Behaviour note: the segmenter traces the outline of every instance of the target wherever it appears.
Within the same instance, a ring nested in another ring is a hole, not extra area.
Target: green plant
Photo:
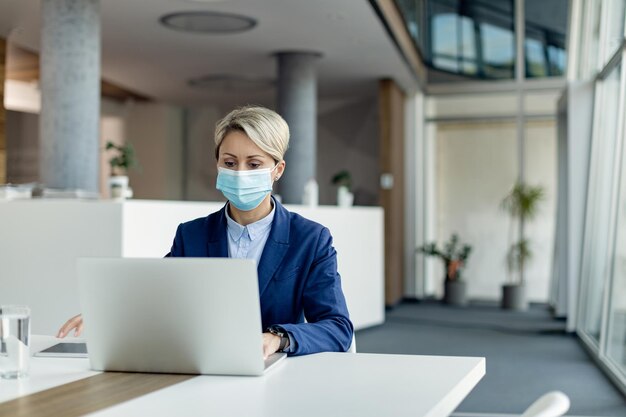
[[[114,151],[116,154],[109,159],[109,163],[111,167],[111,171],[112,175],[126,175],[128,169],[137,166],[137,161],[134,148],[130,143],[121,146],[109,141],[105,145],[105,150],[110,151]]]
[[[544,188],[540,186],[531,186],[521,182],[517,182],[501,203],[501,208],[507,212],[511,217],[511,224],[509,232],[509,241],[511,245],[507,255],[507,263],[509,274],[508,282],[522,285],[525,281],[524,273],[526,265],[532,257],[532,253],[529,240],[525,238],[524,232],[527,221],[534,219],[538,211],[539,203],[544,199],[545,193]],[[518,221],[519,239],[513,243],[513,228],[516,218]],[[515,280],[513,272],[518,271],[518,279]]]
[[[458,234],[453,234],[445,244],[443,250],[440,250],[434,242],[430,243],[418,248],[417,251],[429,256],[434,256],[438,257],[444,262],[446,277],[445,276],[446,281],[457,281],[462,279],[461,273],[473,248],[469,244],[460,245]]]
[[[331,181],[332,184],[336,186],[344,186],[348,188],[349,191],[351,188],[352,183],[351,174],[346,170],[342,170],[334,175]]]

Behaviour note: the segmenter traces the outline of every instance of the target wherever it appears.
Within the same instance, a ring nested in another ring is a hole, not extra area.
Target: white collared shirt
[[[275,209],[273,206],[271,212],[265,217],[257,221],[246,226],[242,226],[231,218],[228,212],[228,208],[226,209],[228,244],[229,257],[240,259],[254,259],[258,266],[266,243],[270,233],[275,213]]]

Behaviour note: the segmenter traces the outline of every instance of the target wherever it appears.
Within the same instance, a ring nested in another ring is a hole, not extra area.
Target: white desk
[[[97,412],[91,415],[104,417],[137,415],[164,416],[268,416],[272,417],[343,416],[377,416],[446,417],[454,410],[485,374],[485,358],[400,355],[329,353],[290,358],[263,377],[200,376]],[[0,402],[95,374],[88,369],[88,361],[84,359],[67,359],[33,358],[30,380],[24,382],[0,381]]]
[[[99,372],[89,370],[89,363],[88,359],[62,358],[44,358],[32,357],[31,362],[30,377],[22,380],[8,380],[0,379],[0,403],[3,402],[85,378],[99,374]],[[31,338],[31,354],[44,349],[55,344],[61,340],[50,336],[45,336],[33,335]],[[81,342],[85,340],[69,337],[62,342]]]

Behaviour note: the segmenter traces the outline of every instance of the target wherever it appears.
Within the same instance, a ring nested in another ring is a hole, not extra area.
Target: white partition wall
[[[65,320],[79,312],[74,264],[77,257],[162,257],[169,251],[178,224],[219,210],[224,203],[169,202],[163,201],[130,201],[122,203],[98,201],[29,200],[0,202],[0,304],[26,304],[32,307],[32,332],[40,334],[53,334]],[[357,329],[379,324],[384,321],[383,209],[372,207],[357,207],[345,209],[329,206],[314,208],[287,205],[288,209],[326,226],[330,229],[338,255],[338,266],[352,321]]]

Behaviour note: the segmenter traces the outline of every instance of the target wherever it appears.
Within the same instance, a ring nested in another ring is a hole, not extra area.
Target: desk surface
[[[385,416],[446,417],[453,411],[485,374],[485,358],[403,355],[324,353],[302,357],[288,358],[263,377],[199,376],[181,380],[174,384],[128,401],[102,409],[90,415],[103,417],[137,415],[166,416],[176,415],[263,416]],[[0,381],[0,402],[20,397],[23,403],[29,394],[98,374],[89,370],[88,359],[33,358],[31,362],[31,378],[25,381]]]

